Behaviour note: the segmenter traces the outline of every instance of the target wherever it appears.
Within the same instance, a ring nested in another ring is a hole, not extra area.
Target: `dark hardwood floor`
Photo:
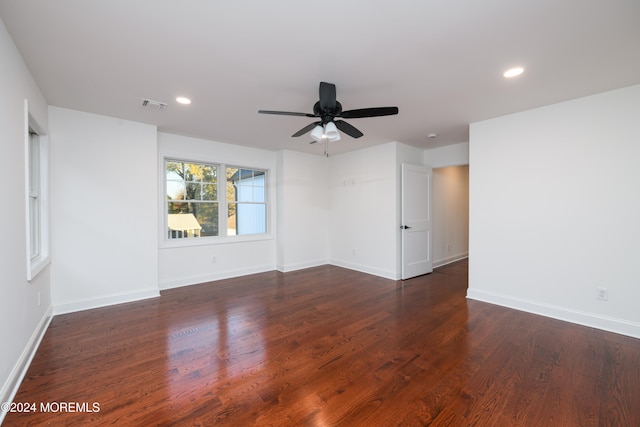
[[[54,317],[14,401],[38,405],[34,413],[8,413],[4,425],[97,425],[140,426],[167,425],[300,426],[513,426],[640,426],[640,340],[466,299],[467,261],[462,261],[436,269],[432,275],[396,282],[328,265],[290,273],[271,272],[165,291],[159,298]]]

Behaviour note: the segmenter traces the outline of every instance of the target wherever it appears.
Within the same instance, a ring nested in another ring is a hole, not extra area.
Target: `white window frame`
[[[29,112],[29,102],[25,99],[24,108],[24,116],[25,190],[26,260],[27,281],[32,281],[50,262],[49,199],[49,142],[44,130]]]
[[[228,163],[205,160],[196,160],[178,156],[165,155],[161,159],[161,172],[160,176],[162,181],[161,190],[161,213],[162,219],[159,223],[161,227],[161,234],[160,247],[169,247],[194,246],[247,241],[267,240],[272,239],[271,232],[270,208],[271,202],[270,198],[271,174],[270,169],[264,167],[244,166]],[[225,218],[219,221],[219,235],[193,238],[168,238],[168,204],[166,198],[167,191],[166,164],[171,161],[176,162],[202,164],[217,166],[219,172],[218,189],[219,218]],[[226,167],[265,171],[265,183],[266,229],[265,233],[240,235],[228,235],[227,225],[228,209],[226,197]]]

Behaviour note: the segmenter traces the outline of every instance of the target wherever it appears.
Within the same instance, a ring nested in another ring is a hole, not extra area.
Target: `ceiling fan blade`
[[[316,125],[320,124],[320,122],[314,122],[304,127],[292,135],[292,137],[297,137],[301,136],[306,133],[307,133],[313,129]]]
[[[358,138],[364,135],[363,134],[363,133],[353,126],[346,122],[342,120],[337,120],[334,122],[337,128],[343,132],[354,138]]]
[[[315,115],[308,113],[293,112],[279,111],[263,110],[259,110],[258,113],[263,114],[284,115],[292,116],[311,117],[316,117]]]
[[[322,111],[335,111],[336,105],[336,88],[334,84],[324,82],[320,82],[319,91],[319,97],[320,107]]]
[[[335,116],[346,118],[359,118],[374,117],[392,115],[398,114],[398,107],[378,107],[376,108],[368,108],[358,109],[345,111]]]

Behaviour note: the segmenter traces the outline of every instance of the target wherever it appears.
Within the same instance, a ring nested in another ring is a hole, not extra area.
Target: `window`
[[[29,130],[28,157],[28,173],[29,177],[28,184],[29,189],[28,194],[29,236],[29,255],[31,260],[38,258],[41,254],[41,229],[41,185],[40,176],[41,172],[40,167],[40,142],[38,134],[30,128]]]
[[[168,212],[168,239],[193,237],[214,236],[219,236],[219,216],[218,185],[218,166],[214,165],[173,161],[167,161],[166,165]]]
[[[29,114],[28,101],[25,101],[25,189],[26,239],[27,280],[31,281],[50,261],[49,248],[49,231],[48,182],[48,138],[43,133],[40,126]]]
[[[266,233],[266,202],[265,181],[266,171],[226,167],[227,185],[227,192],[226,190],[228,215],[227,226],[228,235],[262,234]]]
[[[224,165],[193,162],[171,159],[165,159],[167,211],[167,240],[222,236],[267,234],[267,204],[266,171]]]

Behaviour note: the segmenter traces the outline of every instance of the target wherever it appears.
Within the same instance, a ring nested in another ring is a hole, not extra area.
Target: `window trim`
[[[195,159],[187,157],[165,154],[160,157],[160,174],[161,184],[160,210],[161,220],[159,221],[161,237],[159,243],[159,248],[168,248],[211,245],[268,240],[273,240],[271,218],[271,170],[263,166],[249,166],[219,161],[213,161],[205,159]],[[220,221],[219,228],[220,235],[195,238],[179,239],[169,239],[166,231],[168,227],[168,205],[166,201],[167,188],[166,165],[168,161],[214,165],[219,168],[219,178],[224,177],[218,180],[218,203],[220,207],[219,216],[227,219],[228,209],[226,197],[226,167],[257,170],[265,172],[265,180],[266,232],[258,234],[236,235],[227,235],[227,220]]]
[[[25,98],[24,107],[24,133],[25,213],[26,259],[26,269],[27,281],[31,281],[51,262],[50,255],[49,192],[49,144],[48,137],[42,128],[29,112],[29,102]],[[39,190],[37,196],[39,200],[38,207],[38,225],[35,231],[32,227],[32,213],[31,209],[32,187],[32,180],[33,176],[31,168],[33,134],[38,135],[38,184]],[[33,256],[32,251],[32,242],[35,236],[39,245],[39,251]]]

